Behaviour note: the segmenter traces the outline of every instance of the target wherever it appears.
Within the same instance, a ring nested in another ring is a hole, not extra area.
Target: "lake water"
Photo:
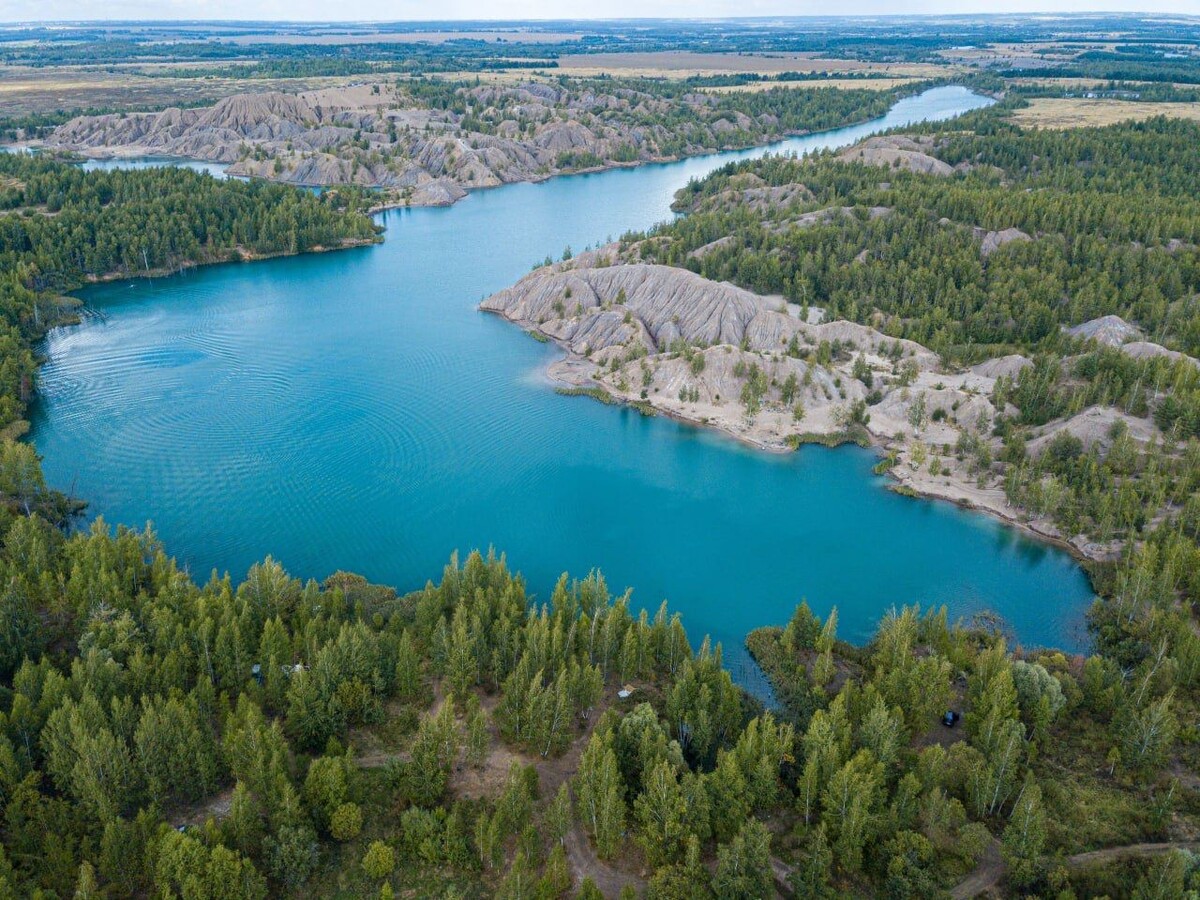
[[[86,171],[136,170],[169,166],[185,168],[223,178],[227,177],[228,164],[169,157],[148,157],[93,159],[86,159],[79,164]]]
[[[754,684],[741,642],[749,628],[785,621],[803,597],[821,614],[838,605],[843,638],[864,641],[885,609],[903,603],[947,604],[954,616],[995,609],[1027,644],[1082,645],[1082,613],[1092,596],[1086,577],[1068,556],[990,520],[945,504],[900,497],[870,472],[875,456],[864,449],[807,447],[793,455],[768,455],[693,427],[555,393],[540,373],[558,352],[476,307],[482,297],[517,280],[538,260],[663,220],[675,189],[728,159],[755,156],[759,150],[480,191],[453,207],[385,213],[386,242],[373,248],[200,269],[166,279],[105,284],[84,292],[90,314],[81,326],[55,330],[47,341],[33,436],[52,484],[75,491],[110,522],[153,523],[168,547],[201,580],[214,568],[240,576],[253,561],[271,553],[296,575],[320,578],[340,568],[409,590],[437,576],[452,550],[496,546],[543,599],[564,569],[579,575],[599,566],[614,588],[634,587],[634,601],[654,608],[664,598],[682,612],[693,640],[707,632],[722,640],[739,679]],[[885,120],[776,145],[796,152],[851,142],[874,130],[928,117],[944,117],[986,102],[960,88],[941,88],[901,102]]]

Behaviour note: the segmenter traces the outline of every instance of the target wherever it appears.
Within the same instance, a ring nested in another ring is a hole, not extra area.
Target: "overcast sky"
[[[1200,14],[1200,0],[846,0],[836,3],[818,0],[600,0],[352,0],[86,0],[0,0],[0,21],[55,21],[89,19],[321,20],[359,20],[388,21],[442,19],[506,19],[824,15],[1072,11],[1119,11]]]

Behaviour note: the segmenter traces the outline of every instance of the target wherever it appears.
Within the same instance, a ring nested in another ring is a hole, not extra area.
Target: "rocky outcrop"
[[[381,205],[440,205],[454,202],[469,189],[544,179],[559,173],[600,166],[655,161],[722,148],[733,134],[738,142],[755,143],[782,137],[778,122],[768,118],[751,119],[710,94],[667,99],[621,88],[608,95],[586,88],[531,82],[522,84],[463,87],[457,93],[456,110],[430,108],[392,84],[368,84],[291,94],[268,92],[233,95],[203,109],[168,109],[160,112],[77,117],[57,128],[46,142],[47,147],[98,156],[166,155],[229,163],[231,174],[313,186],[353,184],[387,190]],[[759,205],[809,197],[802,184],[784,189],[762,187]]]
[[[1111,407],[1093,406],[1071,417],[1043,426],[1036,437],[1027,443],[1027,452],[1032,456],[1039,456],[1055,438],[1064,433],[1077,437],[1085,449],[1097,448],[1106,453],[1119,433],[1127,433],[1135,441],[1141,444],[1147,444],[1161,439],[1161,433],[1152,420],[1129,415]]]
[[[1131,341],[1121,345],[1120,350],[1134,359],[1165,358],[1174,362],[1183,361],[1195,367],[1200,369],[1200,360],[1182,353],[1168,349],[1156,343],[1145,341]]]
[[[1014,242],[1028,241],[1033,240],[1031,236],[1017,228],[1009,228],[998,231],[990,231],[976,227],[975,232],[981,243],[980,250],[981,255],[986,257],[1007,244]]]
[[[354,136],[356,123],[336,124],[336,116],[329,111],[312,107],[303,97],[275,92],[236,95],[222,99],[212,107],[200,109],[170,108],[158,113],[115,114],[75,118],[56,129],[48,142],[48,146],[77,151],[100,150],[110,153],[136,150],[142,152],[226,162],[235,162],[244,143],[267,144],[289,143],[304,151],[322,150]]]
[[[1164,358],[1173,361],[1182,361],[1200,369],[1200,360],[1150,341],[1143,340],[1141,330],[1116,315],[1107,315],[1064,330],[1070,336],[1093,340],[1100,344],[1118,349],[1123,353],[1135,359]]]
[[[701,259],[713,252],[728,247],[736,245],[738,239],[733,235],[728,235],[696,248],[688,253],[688,259]]]
[[[1114,347],[1119,347],[1126,342],[1141,337],[1141,332],[1137,328],[1116,315],[1107,315],[1063,330],[1070,336],[1093,340],[1099,343]]]
[[[839,440],[850,431],[888,450],[892,474],[905,490],[981,509],[1097,560],[1111,557],[1116,548],[1062,535],[1050,518],[1032,518],[1010,504],[996,472],[982,474],[974,465],[975,454],[953,452],[964,440],[997,456],[1003,447],[993,432],[998,416],[1017,417],[1013,405],[998,410],[993,403],[999,378],[1016,378],[1032,361],[1016,354],[990,360],[963,371],[947,371],[935,353],[913,342],[893,339],[868,326],[840,320],[812,324],[799,320],[800,308],[779,297],[763,297],[729,284],[711,281],[687,270],[639,261],[637,244],[620,253],[616,244],[532,272],[516,284],[484,300],[481,306],[562,345],[567,355],[549,368],[557,382],[722,431],[760,448],[781,452],[809,440]],[[1037,429],[1026,447],[1036,457],[1064,430],[1105,453],[1122,430],[1141,445],[1161,438],[1153,423],[1109,408],[1095,408]]]
[[[911,430],[907,412],[918,393],[893,385],[900,368],[916,374],[920,389],[936,392],[929,407],[969,411],[974,422],[982,412],[991,421],[990,404],[977,389],[958,383],[933,385],[937,356],[914,342],[894,340],[869,327],[845,321],[812,324],[799,319],[798,308],[673,267],[620,261],[613,246],[533,272],[515,285],[484,300],[481,306],[558,342],[569,352],[566,360],[554,366],[554,374],[571,385],[596,388],[632,402],[644,402],[664,412],[714,427],[768,449],[784,449],[796,434],[835,435],[845,430],[851,405],[865,401],[873,388],[852,374],[855,363],[868,365],[880,380],[871,379],[884,402],[872,407],[871,430],[883,437]],[[747,384],[756,384],[762,395],[747,407]],[[953,423],[948,421],[944,438],[952,442]],[[988,390],[995,381],[974,376]]]
[[[1019,354],[1013,354],[993,359],[972,367],[970,371],[983,377],[998,378],[1003,377],[1016,378],[1023,369],[1034,364],[1031,360]]]
[[[581,355],[603,354],[616,347],[625,353],[631,340],[650,354],[668,352],[679,340],[691,347],[730,345],[760,353],[780,353],[793,344],[812,348],[827,340],[872,353],[896,352],[922,369],[936,365],[937,356],[914,342],[890,339],[871,328],[843,321],[812,325],[769,305],[767,299],[730,284],[710,281],[687,270],[661,265],[640,264],[590,265],[598,257],[541,268],[483,302],[482,308],[541,331]]]
[[[911,137],[902,135],[872,137],[840,152],[837,158],[849,162],[859,162],[873,166],[882,166],[938,176],[950,176],[956,171],[953,167],[928,152],[929,146]]]
[[[728,187],[717,193],[702,199],[696,206],[698,210],[721,209],[733,206],[744,206],[759,214],[792,205],[811,202],[814,198],[810,189],[803,184],[793,183],[772,186],[763,184],[762,179],[751,173],[742,173],[729,178]]]

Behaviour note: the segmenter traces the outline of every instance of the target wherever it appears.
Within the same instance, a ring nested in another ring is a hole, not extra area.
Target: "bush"
[[[390,876],[395,866],[395,854],[391,847],[382,841],[376,840],[370,845],[362,861],[363,868],[368,877],[377,880],[381,880]]]
[[[344,842],[353,840],[360,834],[363,821],[363,815],[360,807],[354,803],[344,803],[335,810],[330,820],[330,833],[337,841]]]

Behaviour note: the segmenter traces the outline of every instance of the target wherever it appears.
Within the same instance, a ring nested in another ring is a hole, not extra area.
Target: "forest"
[[[1067,533],[1123,543],[1128,565],[1156,568],[1178,552],[1162,590],[1164,598],[1181,585],[1189,602],[1196,594],[1200,467],[1200,368],[1194,360],[1200,349],[1200,223],[1194,154],[1200,131],[1195,123],[1159,118],[1100,129],[1024,130],[1005,122],[1003,107],[967,115],[952,129],[928,124],[908,131],[954,173],[935,175],[895,168],[886,171],[826,154],[801,160],[780,157],[730,166],[682,190],[676,204],[690,214],[654,232],[649,258],[826,310],[829,317],[851,319],[930,346],[953,368],[1009,354],[1028,354],[1030,365],[998,380],[991,399],[997,409],[1016,408],[989,424],[991,435],[963,434],[957,446],[933,449],[932,467],[939,454],[971,459],[981,485],[1000,483],[1010,502],[1033,516],[1049,516]],[[1163,437],[1148,444],[1133,441],[1120,421],[1098,448],[1063,433],[1036,454],[1025,447],[1037,427],[1066,419],[1094,406],[1153,421]],[[1135,325],[1159,349],[1141,357],[1079,338],[1064,329],[1114,314]],[[739,201],[739,188],[803,184],[792,203],[758,211]],[[1014,237],[985,251],[980,241],[1005,231]],[[691,252],[729,234],[734,237],[700,256]],[[813,219],[828,209],[846,209],[849,214]]]
[[[214,179],[178,168],[92,174],[60,161],[0,153],[0,794],[0,897],[242,899],[280,896],[561,898],[949,897],[992,888],[1007,897],[1200,897],[1200,633],[1200,370],[1184,356],[1135,357],[1062,330],[1101,315],[1121,315],[1170,352],[1200,355],[1200,125],[1164,119],[1077,131],[1023,131],[1005,120],[1007,104],[945,124],[906,130],[953,173],[936,175],[818,155],[731,164],[679,193],[680,219],[635,240],[645,257],[815,307],[933,347],[952,368],[1021,352],[1030,364],[996,383],[997,421],[938,452],[969,459],[1019,507],[1120,547],[1112,560],[1088,565],[1097,591],[1089,656],[1016,645],[995,621],[950,622],[945,609],[921,609],[890,597],[872,640],[858,647],[839,638],[836,608],[820,618],[802,603],[788,622],[751,633],[746,645],[771,682],[767,702],[740,689],[723,664],[723,648],[687,629],[667,605],[645,610],[594,572],[563,578],[542,598],[494,550],[454,558],[422,588],[405,594],[344,571],[304,583],[268,557],[240,577],[187,572],[150,529],[74,524],[79,505],[46,485],[33,446],[17,441],[36,390],[37,340],[75,312],[66,294],[98,278],[163,275],[185,266],[377,241],[366,194]],[[1145,445],[1121,429],[1089,447],[1068,433],[1033,450],[1033,430],[1097,404],[1152,423],[1161,437]],[[929,33],[896,45],[873,33],[854,36],[861,53],[917,55],[938,43]],[[798,184],[791,204],[751,207],[747,189]],[[789,94],[796,123],[813,123],[819,91]],[[845,90],[831,116],[857,116],[876,100]],[[1009,229],[1026,235],[983,254],[980,235]],[[457,92],[425,85],[430,105],[462,103]],[[748,92],[734,101],[756,117],[772,99]],[[844,206],[844,216],[802,218]]]
[[[907,314],[900,265],[878,265],[871,288],[896,333],[916,333],[970,361],[972,341],[1031,351],[1039,361],[1006,386],[1019,413],[1000,464],[1042,473],[1016,484],[1089,486],[1078,498],[1118,498],[1110,527],[1128,540],[1119,562],[1095,567],[1094,654],[1088,657],[1014,646],[989,622],[949,623],[945,611],[894,607],[865,647],[838,640],[836,611],[821,620],[802,604],[788,624],[751,633],[747,645],[774,687],[770,707],[741,690],[722,664],[722,648],[690,635],[670,609],[642,610],[593,572],[537,598],[495,553],[451,560],[437,581],[406,595],[343,572],[304,584],[268,558],[235,583],[227,574],[198,581],[174,563],[151,530],[64,527],[72,511],[45,484],[31,446],[7,441],[0,456],[0,584],[0,896],[242,898],[275,896],[588,897],[940,896],[980,878],[1010,896],[1177,898],[1200,888],[1200,865],[1182,849],[1200,824],[1196,720],[1200,641],[1192,624],[1198,583],[1196,448],[1186,413],[1162,401],[1166,380],[1196,378],[1162,357],[1153,392],[1138,359],[972,312],[1002,300],[956,230],[938,219],[1009,226],[1012,214],[1050,245],[1043,257],[1016,243],[997,252],[1025,262],[1022,286],[1044,277],[1081,285],[1100,248],[1042,235],[1100,222],[1095,239],[1155,257],[1155,272],[1180,284],[1151,304],[1131,278],[1098,292],[1080,312],[1120,310],[1155,323],[1158,338],[1190,349],[1195,333],[1178,303],[1196,283],[1189,249],[1161,252],[1192,214],[1182,125],[1154,122],[1087,140],[1075,135],[1037,137],[1091,158],[1098,184],[1080,183],[998,122],[995,143],[955,130],[937,153],[1046,180],[1042,206],[993,185],[996,172],[971,169],[960,192],[933,177],[890,171],[830,160],[767,160],[726,170],[681,195],[693,212],[659,233],[667,257],[736,223],[742,249],[699,261],[745,283],[759,253],[832,230],[828,254],[887,253],[905,239],[918,262],[932,240],[958,268],[936,299],[928,322]],[[227,183],[177,170],[86,175],[64,164],[15,157],[6,164],[6,253],[26,279],[65,269],[77,283],[90,271],[154,272],[249,245],[264,253],[375,235],[355,204],[268,185]],[[1081,402],[1079,392],[1158,418],[1177,443],[1145,450],[1117,441],[1107,453],[1063,446],[1018,464],[1021,429]],[[861,215],[809,229],[773,229],[729,203],[721,188],[752,166],[763,180],[809,184],[815,203],[867,208],[881,197],[929,227]],[[769,284],[806,286],[805,302],[846,302],[845,313],[876,319],[838,287],[848,265],[827,263]],[[96,216],[115,223],[160,202],[157,242],[100,244]],[[269,196],[312,225],[292,237],[256,202]],[[1174,218],[1107,202],[1137,185]],[[180,219],[169,188],[183,185],[210,214]],[[49,311],[33,302],[10,326],[28,352],[29,318]],[[46,297],[53,282],[15,281],[14,297]],[[1056,182],[1072,197],[1109,185],[1092,206],[1059,200]],[[1105,148],[1124,143],[1130,164],[1105,166]],[[1164,490],[1177,492],[1164,519],[1148,515]],[[965,714],[951,729],[941,723],[947,708]],[[1047,303],[1054,326],[1074,315]],[[1058,497],[1054,507],[1095,513]]]
[[[718,646],[693,642],[665,605],[652,614],[611,593],[600,574],[562,580],[541,600],[493,553],[451,560],[438,581],[406,596],[343,572],[303,584],[267,558],[237,583],[216,574],[200,585],[177,567],[152,533],[95,524],[71,535],[19,509],[6,517],[0,647],[0,896],[241,898],[292,895],[548,898],[612,896],[754,898],[774,895],[934,897],[981,871],[1014,895],[1178,897],[1200,885],[1200,869],[1186,852],[1140,856],[1137,850],[1196,828],[1194,697],[1200,670],[1200,642],[1172,600],[1138,610],[1139,628],[1177,628],[1141,658],[1012,651],[994,629],[948,625],[944,610],[893,609],[864,648],[837,640],[836,611],[822,622],[802,604],[786,627],[755,631],[748,644],[776,687],[777,707],[770,711],[733,684]],[[955,730],[940,723],[948,708],[967,710]]]
[[[691,214],[660,230],[671,242],[655,259],[689,267],[714,280],[730,279],[763,294],[782,293],[791,300],[829,307],[830,316],[859,320],[875,314],[895,336],[912,339],[967,363],[1014,350],[1051,350],[1064,344],[1059,328],[1112,312],[1138,322],[1147,332],[1195,354],[1200,348],[1200,312],[1193,298],[1200,281],[1200,205],[1194,151],[1200,132],[1197,123],[1164,119],[1098,129],[1024,131],[987,111],[960,118],[955,124],[977,122],[975,131],[941,131],[926,125],[938,159],[964,170],[959,177],[939,177],[893,169],[883,181],[877,166],[847,164],[830,153],[800,160],[776,156],[761,162],[731,165],[682,191],[676,205]],[[768,185],[803,183],[812,197],[762,215],[736,203],[725,203],[722,192],[749,176]],[[1002,257],[982,257],[974,228],[994,231],[1015,228],[1038,239],[1005,246]],[[826,225],[790,228],[787,221],[806,212],[837,206],[853,207],[859,213]],[[740,237],[737,242],[689,262],[689,251],[730,233]]]

